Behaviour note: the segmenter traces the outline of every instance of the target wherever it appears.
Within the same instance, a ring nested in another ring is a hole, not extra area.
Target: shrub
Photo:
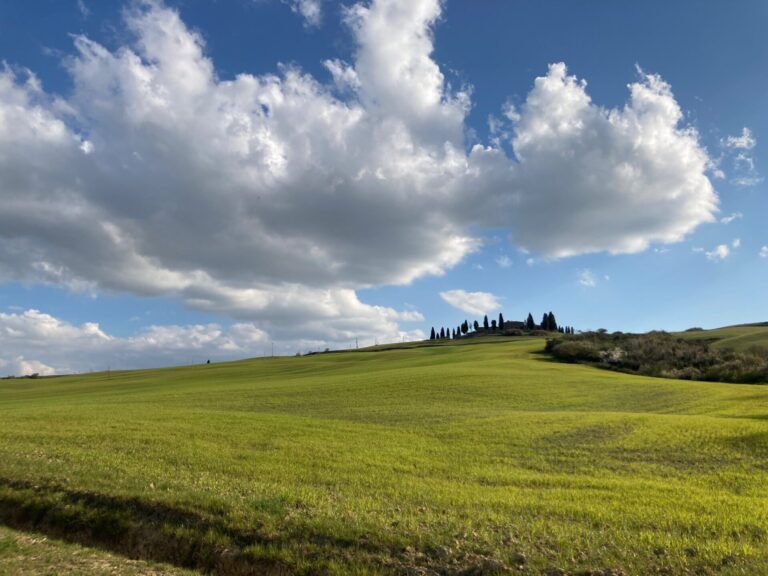
[[[755,348],[745,353],[738,353],[732,350],[713,348],[705,341],[690,341],[681,339],[664,332],[651,332],[643,335],[616,333],[611,334],[601,331],[553,338],[547,341],[546,351],[562,361],[574,363],[586,363],[614,370],[645,375],[681,379],[749,383],[768,383],[768,349]]]

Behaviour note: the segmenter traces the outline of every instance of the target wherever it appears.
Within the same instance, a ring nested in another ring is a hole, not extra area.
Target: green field
[[[0,381],[0,525],[0,573],[68,574],[45,565],[70,562],[76,552],[90,558],[79,570],[95,574],[190,574],[180,569],[223,574],[492,574],[507,569],[512,573],[625,574],[768,574],[768,387],[653,379],[552,362],[542,354],[543,339],[496,340],[258,360],[180,368],[67,377]],[[48,538],[41,553],[28,543],[42,535]],[[125,558],[144,559],[153,564],[133,563]]]
[[[748,351],[754,347],[768,348],[768,324],[749,324],[745,325],[732,326],[710,330],[696,330],[677,334],[685,339],[698,340],[703,340],[711,343],[715,347],[728,348],[743,352]]]

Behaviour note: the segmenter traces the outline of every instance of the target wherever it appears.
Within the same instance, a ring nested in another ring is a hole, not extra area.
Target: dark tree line
[[[507,322],[500,312],[497,319],[490,320],[486,314],[483,319],[482,326],[476,319],[471,326],[475,332],[506,332],[523,330],[529,332],[537,330],[551,332],[558,332],[564,334],[575,334],[572,326],[559,326],[552,311],[543,314],[540,325],[535,323],[533,316],[529,313],[525,322]],[[454,329],[448,328],[440,328],[439,332],[433,327],[430,334],[430,340],[445,339],[455,339],[468,334],[471,330],[469,322],[466,320]]]

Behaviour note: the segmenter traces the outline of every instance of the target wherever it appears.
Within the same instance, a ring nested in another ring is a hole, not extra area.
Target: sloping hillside
[[[711,342],[713,346],[717,347],[730,348],[739,351],[746,351],[755,346],[764,348],[768,348],[768,323],[759,323],[755,324],[738,325],[709,330],[695,330],[679,333],[681,337],[689,339],[704,340]]]
[[[768,472],[768,388],[644,378],[552,362],[542,355],[542,339],[503,341],[267,359],[170,369],[0,382],[0,523],[129,556],[217,574],[487,574],[524,567],[526,573],[591,573],[608,569],[629,573],[768,574],[768,510],[764,504]]]

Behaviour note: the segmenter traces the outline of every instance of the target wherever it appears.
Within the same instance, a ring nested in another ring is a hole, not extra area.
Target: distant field
[[[681,337],[693,340],[705,340],[711,342],[713,346],[717,347],[730,348],[739,351],[747,351],[753,347],[759,347],[768,348],[768,324],[758,324],[756,325],[746,325],[727,327],[710,330],[700,330],[678,333]]]
[[[157,568],[159,575],[212,571],[222,574],[489,574],[501,572],[590,574],[608,569],[629,574],[768,574],[768,387],[652,379],[551,362],[541,354],[543,339],[493,339],[493,346],[477,340],[456,344],[257,360],[181,368],[44,379],[0,380],[0,525],[0,573],[56,574],[43,568],[86,554],[81,574],[144,574],[155,565],[131,564],[126,557],[166,563],[179,568]],[[41,551],[24,538],[52,537]]]

